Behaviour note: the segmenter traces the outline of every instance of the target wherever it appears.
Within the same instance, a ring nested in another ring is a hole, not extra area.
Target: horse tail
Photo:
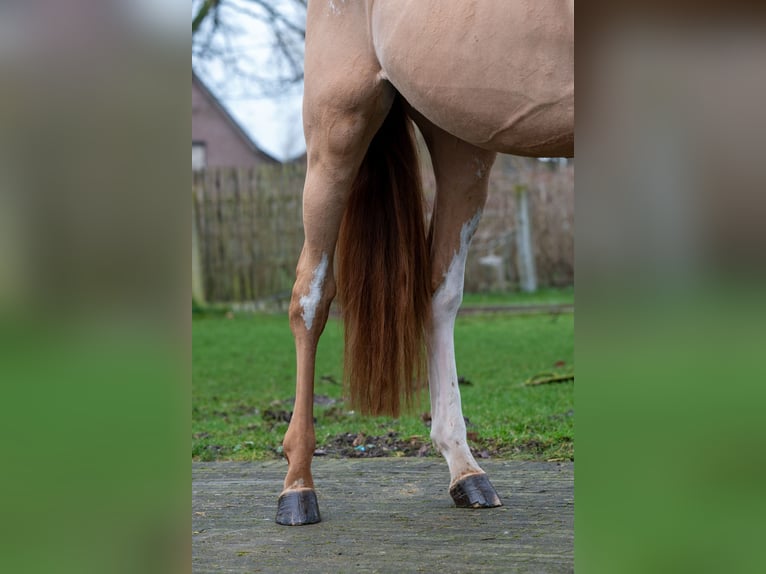
[[[353,185],[340,230],[337,250],[338,292],[345,328],[344,378],[351,406],[363,414],[398,416],[401,408],[410,409],[426,381],[425,332],[430,319],[431,278],[429,250],[425,227],[422,185],[416,144],[412,124],[406,113],[401,96],[397,95],[383,124],[372,140]]]

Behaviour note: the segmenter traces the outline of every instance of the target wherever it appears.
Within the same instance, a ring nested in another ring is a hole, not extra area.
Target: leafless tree
[[[303,79],[303,62],[305,39],[305,25],[307,0],[192,0],[192,59],[194,67],[223,66],[229,79],[227,89],[229,97],[272,97],[284,94],[301,86]]]

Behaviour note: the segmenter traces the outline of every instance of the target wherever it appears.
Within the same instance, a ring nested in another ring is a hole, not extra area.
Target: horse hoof
[[[490,508],[502,506],[502,503],[486,474],[483,473],[470,475],[460,480],[450,488],[450,493],[457,507],[464,508]]]
[[[276,523],[282,525],[294,526],[318,523],[321,519],[320,517],[317,499],[314,490],[308,489],[301,489],[284,492],[278,499],[278,506],[276,518]]]

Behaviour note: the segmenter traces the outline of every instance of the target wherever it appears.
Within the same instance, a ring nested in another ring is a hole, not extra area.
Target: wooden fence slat
[[[202,257],[200,253],[199,212],[198,190],[200,189],[198,174],[193,174],[192,203],[192,299],[199,303],[205,303],[206,299],[204,281],[204,274]]]
[[[217,248],[215,218],[215,206],[214,201],[216,176],[215,172],[207,172],[205,175],[205,188],[203,204],[204,206],[204,229],[203,234],[200,239],[204,243],[206,280],[207,286],[206,292],[209,293],[210,298],[213,302],[219,300],[219,294],[218,283],[216,279],[218,272],[215,255]]]

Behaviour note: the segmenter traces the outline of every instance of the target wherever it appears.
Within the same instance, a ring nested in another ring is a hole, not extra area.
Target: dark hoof
[[[276,522],[281,525],[287,525],[292,526],[319,523],[321,519],[320,517],[317,499],[315,492],[310,489],[300,489],[286,492],[279,497]]]
[[[455,485],[450,488],[450,493],[457,507],[466,508],[489,508],[503,506],[486,473],[470,475],[458,481]]]

